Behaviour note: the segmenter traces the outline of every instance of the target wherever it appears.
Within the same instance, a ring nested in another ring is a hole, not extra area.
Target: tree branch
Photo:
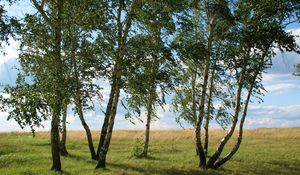
[[[35,7],[39,12],[48,24],[53,27],[52,23],[50,19],[47,15],[45,11],[44,10],[45,1],[44,0],[40,3],[42,4],[40,6],[39,4],[36,0],[32,0],[33,4]]]

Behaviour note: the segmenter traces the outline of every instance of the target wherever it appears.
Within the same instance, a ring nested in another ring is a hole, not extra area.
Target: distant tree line
[[[171,95],[174,112],[178,114],[175,119],[180,124],[183,119],[194,127],[195,152],[199,158],[199,167],[206,169],[217,169],[233,157],[242,143],[244,121],[247,115],[247,109],[252,96],[259,98],[265,91],[262,84],[262,74],[271,64],[276,50],[300,53],[300,49],[295,40],[295,36],[286,30],[287,25],[299,22],[300,10],[300,2],[296,0],[169,0],[162,1],[145,0],[28,0],[34,9],[21,18],[7,15],[4,4],[0,6],[0,33],[1,45],[11,36],[20,42],[20,53],[18,59],[20,65],[15,85],[4,87],[4,93],[10,97],[0,96],[0,109],[9,112],[8,119],[14,119],[23,128],[28,125],[34,133],[35,127],[40,127],[45,120],[51,119],[51,135],[52,171],[62,171],[60,156],[68,156],[66,141],[67,132],[66,123],[68,106],[72,106],[79,118],[86,133],[91,159],[98,161],[95,168],[105,168],[121,91],[125,91],[125,101],[120,102],[126,110],[125,118],[131,120],[134,116],[140,119],[144,110],[146,114],[144,143],[143,150],[137,157],[147,157],[149,142],[151,121],[158,117],[155,109],[166,104],[165,95]],[[103,119],[103,123],[97,148],[94,147],[91,131],[85,119],[84,112],[95,108],[93,101],[102,101],[102,86],[107,80],[110,85],[110,91]],[[209,147],[209,124],[214,120],[228,131],[215,150]],[[222,156],[224,148],[231,138],[236,129],[238,133],[235,144]],[[12,3],[18,4],[17,0],[3,1],[7,4]]]

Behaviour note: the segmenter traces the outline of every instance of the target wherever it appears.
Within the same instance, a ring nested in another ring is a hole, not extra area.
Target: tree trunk
[[[83,109],[82,104],[83,106],[83,99],[82,101],[83,96],[82,91],[82,83],[80,79],[80,75],[78,71],[77,61],[76,58],[78,45],[77,47],[77,40],[76,35],[75,33],[71,39],[70,38],[71,46],[71,56],[73,63],[74,72],[75,76],[75,81],[76,79],[75,86],[76,84],[74,91],[75,91],[74,96],[75,101],[76,109],[77,112],[82,125],[84,127],[86,134],[88,142],[88,144],[92,160],[98,160],[94,147],[93,142],[92,135],[89,127],[84,118]],[[69,27],[69,32],[71,35],[73,31],[76,31],[76,29],[73,29]]]
[[[118,38],[117,43],[118,41],[118,46],[116,60],[112,78],[113,82],[111,88],[111,90],[108,105],[107,105],[105,117],[103,125],[100,139],[97,151],[98,163],[96,168],[105,168],[106,164],[106,155],[108,151],[111,139],[117,107],[119,99],[121,84],[122,69],[120,65],[123,59],[124,55],[124,50],[127,40],[128,35],[132,20],[132,16],[135,9],[139,7],[141,2],[140,0],[134,0],[132,3],[131,9],[125,18],[125,22],[124,25],[121,19],[122,17],[122,11],[124,4],[123,0],[118,1],[119,6],[117,12],[117,18]],[[123,30],[123,26],[126,28]]]
[[[242,141],[243,133],[243,127],[245,119],[247,115],[247,112],[248,106],[251,96],[255,83],[257,76],[259,72],[259,69],[257,69],[253,78],[253,80],[251,83],[250,89],[249,89],[244,106],[242,115],[239,127],[239,131],[237,141],[233,148],[232,149],[225,157],[218,161],[213,165],[213,169],[217,169],[229,160],[230,160],[232,156],[236,153],[239,148],[240,145]]]
[[[60,110],[54,109],[51,123],[51,141],[52,161],[52,165],[51,170],[57,171],[61,171],[60,151],[59,144],[60,143],[59,136],[59,118]]]
[[[234,146],[230,152],[223,158],[215,163],[212,168],[215,169],[219,168],[222,165],[229,160],[230,160],[231,157],[235,154],[239,147],[242,141],[243,127],[244,121],[247,113],[247,109],[249,101],[251,94],[251,93],[249,90],[247,98],[243,111],[242,117],[240,123],[239,129],[239,133],[236,144]],[[252,87],[251,90],[252,92]]]
[[[208,153],[209,133],[209,126],[210,116],[211,110],[212,98],[214,87],[215,70],[215,66],[216,66],[217,59],[216,58],[213,65],[213,69],[211,75],[209,89],[208,100],[207,105],[207,109],[205,117],[205,124],[204,128],[205,132],[204,147],[205,154],[207,155]]]
[[[144,145],[143,149],[142,156],[146,158],[148,155],[149,138],[150,134],[150,127],[151,117],[151,113],[148,112],[147,117],[146,127],[144,139]]]
[[[194,113],[192,113],[194,121],[195,121],[194,125],[196,126],[197,117],[196,108],[196,89],[195,91],[196,84],[197,72],[197,68],[196,68],[194,73],[192,75],[192,100],[191,98],[192,102],[192,112]],[[196,151],[196,155],[199,155],[198,147],[196,145],[195,147]],[[196,136],[195,138],[195,144],[196,142]]]
[[[54,55],[54,59],[56,68],[54,68],[54,87],[55,87],[54,91],[56,99],[56,101],[54,105],[51,126],[51,134],[52,156],[52,160],[53,162],[51,170],[57,171],[61,171],[61,167],[59,141],[60,143],[59,134],[59,128],[60,116],[62,105],[62,95],[63,97],[62,88],[62,72],[61,49],[61,39],[62,23],[63,1],[61,0],[57,0],[57,16],[54,29],[55,33]]]
[[[105,131],[104,130],[105,134],[104,136],[103,132],[101,133],[101,137],[103,133],[103,142],[99,143],[100,149],[99,146],[97,152],[99,152],[98,157],[98,162],[96,168],[105,168],[106,166],[106,157],[109,147],[111,139],[116,112],[119,98],[120,91],[121,71],[119,67],[119,63],[117,62],[116,61],[115,69],[113,73],[113,81],[111,89],[109,103],[108,103],[106,111],[107,111],[106,115],[108,120],[106,125],[105,126],[106,130]],[[104,127],[102,130],[103,131]]]
[[[208,150],[209,136],[208,134],[209,130],[209,119],[210,121],[209,116],[206,116],[204,130],[205,130],[205,134],[204,138],[205,136],[204,141],[204,150],[206,157],[208,154]]]
[[[206,168],[213,168],[214,163],[215,163],[220,156],[222,152],[224,147],[231,137],[234,131],[238,120],[240,109],[241,97],[243,85],[244,78],[245,74],[245,70],[247,63],[249,51],[245,51],[248,53],[246,53],[244,58],[243,65],[241,72],[241,74],[238,81],[238,86],[236,98],[236,102],[235,113],[233,117],[232,124],[231,128],[222,140],[214,154],[211,157],[208,161]]]
[[[60,152],[62,156],[67,156],[69,155],[67,150],[66,145],[67,131],[66,126],[67,110],[67,106],[66,104],[63,110],[62,128],[62,136],[60,144]]]
[[[106,166],[106,156],[107,152],[108,151],[104,152],[105,151],[100,149],[98,161],[98,165],[97,163],[96,169],[101,168],[105,168]]]
[[[240,82],[239,85],[237,92],[236,103],[235,114],[232,121],[232,125],[230,129],[226,135],[221,141],[221,142],[218,147],[215,153],[212,155],[207,164],[207,168],[213,168],[214,163],[215,163],[221,154],[223,150],[224,147],[228,141],[231,137],[235,129],[238,119],[238,117],[240,109],[240,101],[241,97],[242,85]]]
[[[115,86],[114,90],[115,89],[113,101],[111,108],[111,113],[108,124],[106,135],[103,145],[100,150],[99,155],[98,163],[96,167],[97,168],[105,168],[106,164],[106,158],[107,154],[110,144],[112,134],[113,130],[114,122],[116,114],[117,107],[119,99],[120,91],[121,75],[117,72],[117,75],[118,77],[115,82],[112,86]],[[119,71],[120,71],[117,64],[116,67],[116,71]]]
[[[79,117],[83,127],[85,128],[83,129],[85,129],[88,142],[89,149],[90,151],[92,161],[93,160],[98,160],[98,158],[97,158],[93,143],[92,136],[90,129],[86,122],[84,118],[82,106],[82,102],[80,98],[81,98],[80,95],[82,93],[78,92],[77,93],[77,97],[76,97],[77,99],[76,106]],[[80,91],[78,88],[77,91]]]
[[[104,121],[103,123],[101,132],[98,146],[97,151],[97,159],[99,159],[99,157],[100,151],[104,144],[105,139],[107,132],[109,120],[113,101],[115,90],[113,85],[112,84],[111,88],[108,104],[107,104],[105,116]]]
[[[208,136],[209,130],[210,113],[211,98],[212,98],[211,96],[212,90],[211,88],[213,87],[210,87],[208,98],[207,111],[205,117],[205,123],[204,128],[205,134],[204,138],[205,136],[204,141],[204,150],[206,157],[208,153],[209,134]]]
[[[149,94],[147,108],[147,114],[146,127],[144,139],[144,146],[142,154],[142,156],[146,158],[148,155],[149,140],[150,132],[150,125],[153,111],[152,107],[154,92],[152,91],[155,91],[155,86],[153,87],[151,87],[151,92]],[[151,71],[153,72],[153,67]]]
[[[199,167],[205,167],[206,165],[206,156],[204,150],[202,146],[201,139],[201,127],[202,123],[205,113],[205,109],[204,109],[206,94],[207,91],[208,77],[210,65],[211,50],[212,46],[213,37],[214,23],[214,19],[212,19],[210,25],[210,33],[208,39],[207,53],[205,61],[205,67],[203,77],[203,84],[201,92],[201,96],[199,100],[199,112],[196,124],[195,131],[196,148],[197,148],[199,159]]]
[[[196,152],[198,153],[199,159],[199,166],[201,167],[205,167],[206,163],[206,157],[202,146],[201,139],[201,127],[203,119],[204,111],[204,105],[205,97],[207,86],[208,72],[209,64],[209,60],[206,60],[206,63],[204,76],[204,80],[201,95],[202,93],[202,95],[199,100],[199,112],[198,117],[196,122],[195,131],[195,138]]]

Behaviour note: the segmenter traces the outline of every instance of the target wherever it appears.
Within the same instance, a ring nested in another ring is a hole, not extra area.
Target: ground
[[[206,174],[210,175],[235,174],[292,174],[300,174],[300,128],[284,128],[280,129],[256,129],[246,130],[242,144],[236,155],[227,163],[218,170],[202,170],[197,167],[198,161],[195,151],[193,141],[193,131],[188,129],[184,130],[164,131],[155,131],[151,132],[150,148],[150,157],[147,159],[139,159],[131,157],[132,151],[137,143],[136,140],[143,137],[142,131],[115,131],[112,142],[107,159],[107,169],[103,170],[95,170],[96,162],[90,159],[87,143],[84,131],[72,131],[68,133],[67,148],[71,156],[62,158],[62,162],[63,174],[81,175],[92,175],[96,174],[107,175],[125,175],[152,174],[163,175],[193,175]],[[56,174],[50,171],[51,163],[51,157],[49,133],[40,131],[34,139],[29,133],[0,133],[0,175],[33,175]],[[224,132],[220,130],[213,130],[210,136],[211,139],[209,152],[212,154]],[[95,147],[100,133],[93,132]],[[231,147],[234,141],[228,145],[227,150]]]

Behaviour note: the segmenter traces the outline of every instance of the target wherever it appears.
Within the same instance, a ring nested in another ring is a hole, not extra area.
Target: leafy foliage
[[[49,109],[45,101],[41,98],[41,94],[38,91],[34,85],[29,85],[19,78],[17,82],[17,87],[6,87],[4,90],[4,94],[9,94],[8,97],[0,96],[0,105],[1,103],[0,109],[9,113],[7,120],[14,119],[20,126],[23,130],[26,126],[30,126],[32,132],[34,133],[36,127],[41,127],[43,121],[49,119]]]
[[[19,27],[20,29],[20,25],[15,17],[11,17],[6,14],[7,12],[2,4],[1,6],[0,4],[0,48],[2,48],[4,44],[4,43],[8,44],[9,36],[14,36],[15,32]]]

